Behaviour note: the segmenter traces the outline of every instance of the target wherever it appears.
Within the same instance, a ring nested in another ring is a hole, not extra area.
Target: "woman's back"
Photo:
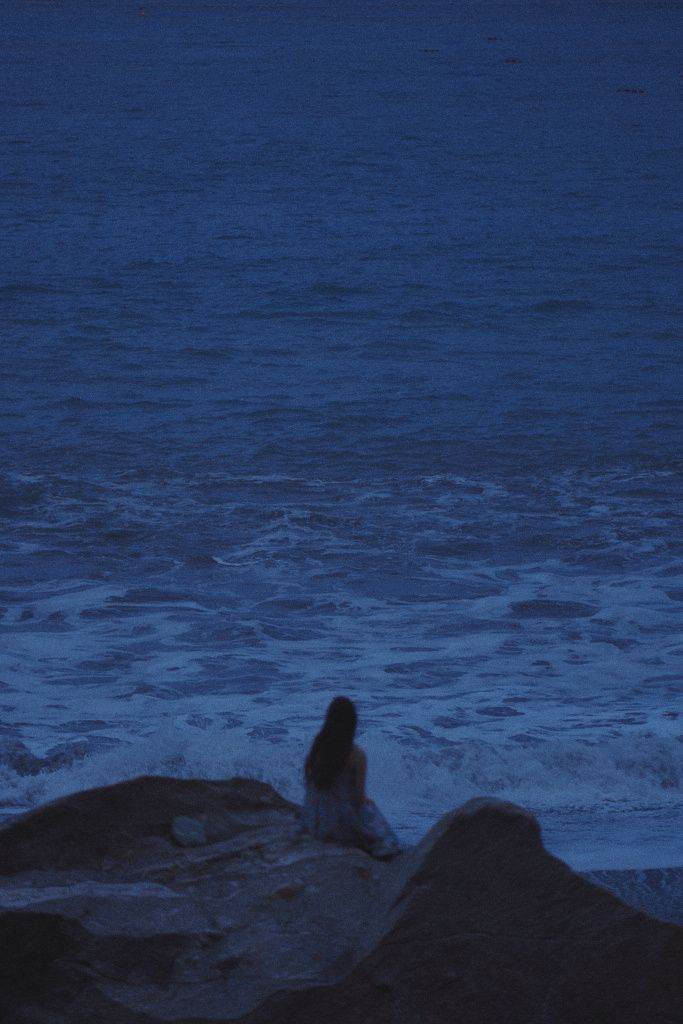
[[[344,757],[340,757],[339,731],[334,733],[336,703],[346,702],[347,698],[337,698],[330,706],[325,725],[314,741],[306,761],[306,791],[302,814],[302,825],[305,831],[320,839],[338,842],[359,847],[376,857],[389,857],[397,853],[400,848],[395,835],[372,801],[368,800],[365,791],[367,760],[365,752],[345,736]],[[355,708],[353,726],[355,732]]]

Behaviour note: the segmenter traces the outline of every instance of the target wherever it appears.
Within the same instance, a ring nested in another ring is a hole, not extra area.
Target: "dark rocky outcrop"
[[[683,1019],[683,929],[647,916],[575,873],[544,850],[536,821],[517,808],[494,801],[474,801],[446,816],[418,846],[385,865],[356,850],[316,842],[299,834],[296,809],[269,787],[249,779],[218,782],[145,778],[69,797],[16,820],[0,832],[0,1020],[9,1024],[146,1024],[158,1021],[242,1021],[251,1024],[466,1024],[680,1024]]]
[[[173,818],[200,815],[210,838],[232,838],[253,828],[292,819],[297,807],[282,798],[270,787],[249,779],[235,779],[222,782],[171,779],[162,777],[143,777],[111,786],[84,791],[47,805],[18,819],[0,832],[0,874],[5,875],[33,869],[94,869],[106,866],[119,867],[132,862],[150,863],[157,851],[161,856],[167,850]]]

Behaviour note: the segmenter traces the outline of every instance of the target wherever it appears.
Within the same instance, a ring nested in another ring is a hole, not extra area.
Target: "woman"
[[[399,843],[391,828],[372,801],[367,798],[365,791],[367,759],[364,751],[354,743],[357,720],[356,707],[347,697],[337,697],[330,703],[324,724],[311,746],[305,762],[305,776],[306,792],[302,815],[303,829],[318,838],[358,846],[376,858],[390,858],[400,851]]]

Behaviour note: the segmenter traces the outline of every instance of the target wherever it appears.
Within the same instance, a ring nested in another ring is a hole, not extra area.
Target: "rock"
[[[147,864],[156,852],[160,855],[167,849],[174,817],[183,816],[193,817],[201,811],[209,836],[227,838],[249,831],[257,821],[260,826],[292,819],[297,808],[266,785],[250,779],[235,779],[219,782],[143,777],[113,786],[88,790],[54,802],[13,822],[3,831],[0,846],[0,874],[10,874],[31,869],[96,869],[107,863],[140,861]]]
[[[298,833],[297,809],[265,785],[247,779],[218,782],[144,778],[67,798],[29,814],[0,830],[0,947],[0,1018],[4,1024],[148,1024],[162,1020],[198,1024],[233,1021],[255,1024],[556,1024],[642,1024],[645,1020],[669,1024],[683,1020],[683,929],[648,917],[574,872],[544,850],[537,822],[515,806],[489,800],[473,801],[443,818],[420,844],[388,864],[375,862],[360,850],[316,842]],[[191,836],[198,825],[205,838],[201,846],[177,846],[178,820]]]
[[[58,914],[44,914],[28,915],[24,913],[11,911],[0,914],[0,948],[3,952],[0,962],[0,1009],[12,1001],[12,997],[30,996],[49,987],[51,965],[59,958],[72,951],[75,945],[68,920]]]
[[[173,820],[171,826],[171,833],[174,840],[179,846],[186,847],[204,845],[208,840],[206,829],[203,823],[195,818],[184,816],[176,816]]]
[[[38,955],[35,974],[47,977],[42,989],[31,994],[29,986],[0,990],[0,1020],[4,1022],[84,1022],[99,1024],[202,1017],[215,1020],[240,1018],[281,987],[334,980],[355,964],[378,901],[385,868],[362,852],[314,842],[299,834],[298,808],[261,783],[241,778],[222,782],[145,778],[68,797],[14,821],[0,831],[0,936],[21,928],[20,946],[3,951],[6,975],[21,974],[58,922],[59,937]],[[178,848],[171,832],[174,819],[200,817],[208,840],[203,846]]]

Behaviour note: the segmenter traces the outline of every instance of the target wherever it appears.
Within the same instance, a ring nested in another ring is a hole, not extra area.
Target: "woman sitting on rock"
[[[302,813],[302,824],[305,831],[320,839],[338,842],[359,847],[378,859],[390,858],[400,851],[398,840],[386,820],[365,793],[367,762],[366,754],[354,741],[357,722],[357,713],[353,702],[345,697],[337,697],[329,705],[324,725],[314,740],[305,762],[306,795]]]

